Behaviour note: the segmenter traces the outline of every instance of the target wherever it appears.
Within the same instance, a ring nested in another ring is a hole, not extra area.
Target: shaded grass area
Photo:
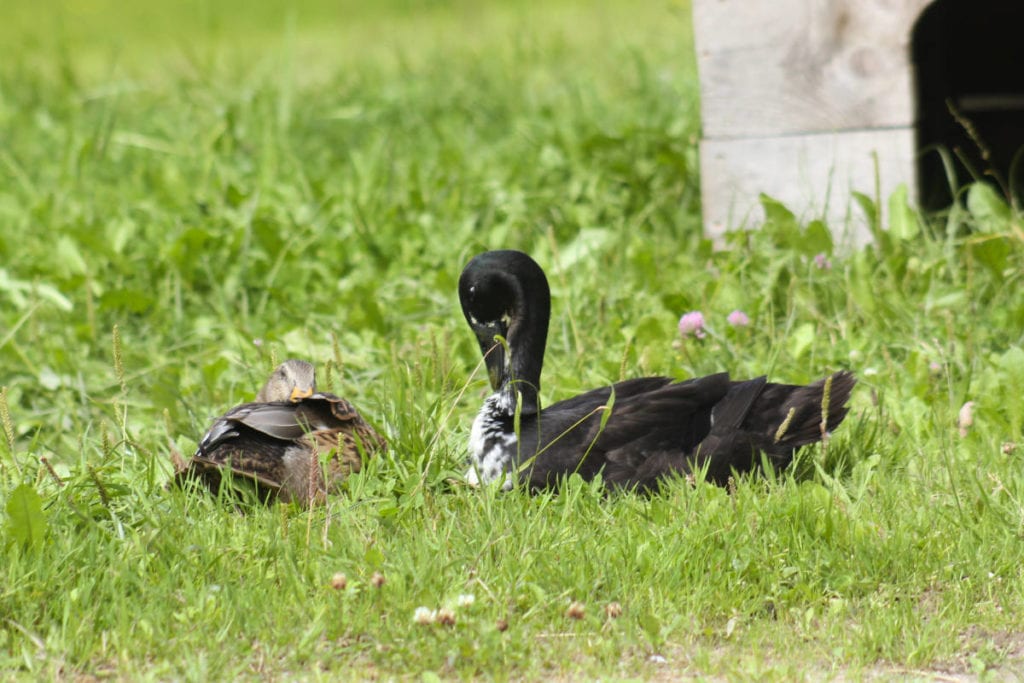
[[[776,678],[904,672],[978,674],[1020,663],[1023,481],[1016,444],[1024,417],[1024,306],[1020,218],[981,185],[963,192],[963,207],[925,225],[901,201],[863,199],[886,233],[863,252],[836,254],[825,230],[766,200],[769,220],[759,233],[732,236],[731,251],[715,252],[700,238],[697,92],[685,5],[563,2],[540,9],[524,4],[415,3],[270,5],[251,11],[236,3],[161,5],[145,16],[99,3],[16,4],[0,72],[0,406],[0,496],[5,510],[0,591],[0,669],[25,678],[106,674],[121,678],[338,677],[408,674],[510,678],[711,675]],[[604,495],[598,486],[571,481],[558,497],[468,490],[459,480],[470,421],[485,390],[477,350],[458,310],[454,286],[462,266],[477,250],[525,248],[548,269],[555,300],[543,399],[550,402],[598,384],[645,373],[688,377],[720,370],[802,383],[844,367],[861,377],[850,416],[825,449],[807,450],[792,475],[738,482],[734,492],[675,483],[653,499]],[[346,494],[309,513],[282,506],[238,513],[205,497],[164,490],[171,446],[187,454],[214,416],[253,395],[273,363],[291,355],[316,361],[322,386],[346,396],[391,439],[392,451],[352,480]],[[701,310],[709,322],[707,339],[679,341],[674,323],[688,310]],[[454,626],[416,624],[416,607],[452,609]],[[974,400],[974,424],[960,437],[957,413]],[[736,329],[724,321],[734,308],[748,313],[752,324]]]

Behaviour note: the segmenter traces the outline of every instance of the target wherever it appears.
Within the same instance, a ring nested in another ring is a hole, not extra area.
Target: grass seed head
[[[8,386],[3,386],[0,390],[0,421],[8,447],[10,453],[14,453],[15,438],[14,434],[13,421],[10,416],[8,400]]]
[[[113,356],[115,371],[122,393],[126,393],[127,389],[123,358],[122,342],[119,327],[115,324],[112,330],[112,336]]]

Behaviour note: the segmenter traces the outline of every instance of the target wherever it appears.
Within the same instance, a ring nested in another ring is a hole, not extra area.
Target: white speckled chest
[[[504,409],[504,395],[499,392],[488,398],[475,419],[471,431],[469,445],[470,467],[466,475],[467,482],[475,486],[495,481],[505,474],[505,480],[501,488],[507,490],[511,489],[514,482],[513,470],[517,451],[517,437],[511,426],[511,419]]]

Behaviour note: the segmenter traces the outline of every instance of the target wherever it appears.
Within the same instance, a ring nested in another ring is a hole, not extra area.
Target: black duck
[[[707,480],[724,485],[733,472],[744,473],[760,465],[762,452],[777,468],[786,466],[797,448],[818,441],[840,424],[847,412],[846,403],[856,380],[845,370],[806,386],[768,383],[764,377],[734,382],[726,372],[680,382],[664,376],[632,379],[584,393],[541,409],[538,396],[550,314],[550,290],[544,272],[532,258],[521,252],[501,249],[480,254],[467,263],[458,283],[462,310],[479,343],[494,393],[486,399],[471,429],[469,482],[475,484],[504,478],[503,487],[510,488],[516,478],[534,490],[555,485],[560,476],[576,472],[588,480],[601,471],[604,481],[615,487],[653,489],[666,474],[687,475],[705,469]],[[602,428],[602,414],[614,390],[613,410]]]

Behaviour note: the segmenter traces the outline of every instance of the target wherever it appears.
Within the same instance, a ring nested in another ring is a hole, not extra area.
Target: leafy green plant
[[[7,497],[6,507],[7,519],[5,526],[7,540],[9,545],[14,545],[29,549],[41,544],[45,539],[47,532],[47,521],[42,508],[42,501],[38,493],[30,485],[22,484],[12,490]]]

